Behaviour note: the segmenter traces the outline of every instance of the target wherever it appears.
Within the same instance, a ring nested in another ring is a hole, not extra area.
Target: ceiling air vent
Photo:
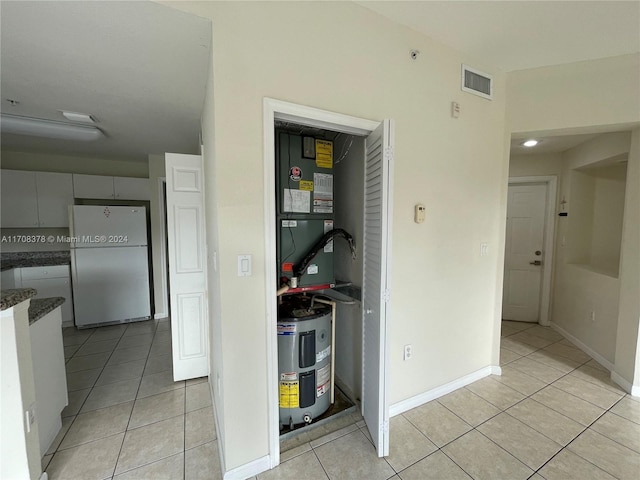
[[[493,76],[467,66],[463,64],[462,67],[462,82],[461,89],[466,92],[474,94],[490,100],[492,99]]]

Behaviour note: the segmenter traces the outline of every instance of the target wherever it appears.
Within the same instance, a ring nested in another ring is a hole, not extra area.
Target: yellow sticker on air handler
[[[300,180],[299,185],[299,190],[312,191],[314,190],[314,182],[312,181],[308,181]]]
[[[280,408],[299,408],[299,381],[280,381],[279,391],[280,395],[280,399],[279,404]]]
[[[332,168],[333,164],[333,143],[332,141],[316,139],[316,166],[322,168]]]

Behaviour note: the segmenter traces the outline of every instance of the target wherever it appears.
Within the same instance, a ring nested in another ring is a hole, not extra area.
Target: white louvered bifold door
[[[377,450],[379,456],[389,455],[389,411],[387,390],[388,386],[388,355],[387,348],[388,326],[389,278],[391,223],[391,181],[393,158],[393,124],[391,120],[384,120],[376,130],[367,137],[365,144],[365,187],[363,258],[364,267],[362,296],[363,316],[363,383],[362,406],[364,418]]]

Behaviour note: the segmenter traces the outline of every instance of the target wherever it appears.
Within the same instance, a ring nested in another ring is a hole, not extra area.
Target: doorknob
[[[535,250],[535,255],[538,256],[539,256],[543,253],[539,250],[537,250],[536,252]]]
[[[533,265],[538,266],[542,265],[542,262],[538,260],[536,260],[532,262],[529,262],[529,264]]]
[[[366,314],[370,314],[374,312],[373,311],[372,309],[367,309],[366,312]]]

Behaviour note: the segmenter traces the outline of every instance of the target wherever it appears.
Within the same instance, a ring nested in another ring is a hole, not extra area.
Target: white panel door
[[[530,322],[539,322],[544,235],[544,224],[546,204],[546,185],[528,185],[509,185],[508,190],[508,197],[503,298],[503,308],[502,319]]]
[[[391,242],[391,181],[393,157],[393,122],[386,119],[366,140],[365,167],[364,229],[363,254],[363,285],[362,294],[363,316],[363,382],[362,405],[363,415],[379,456],[389,455],[389,410],[387,390],[388,386],[388,354],[387,343],[388,331],[389,273]]]
[[[208,375],[207,308],[206,259],[204,229],[204,182],[201,156],[176,154],[166,154],[166,199],[169,270],[169,283],[174,381],[200,377]]]

